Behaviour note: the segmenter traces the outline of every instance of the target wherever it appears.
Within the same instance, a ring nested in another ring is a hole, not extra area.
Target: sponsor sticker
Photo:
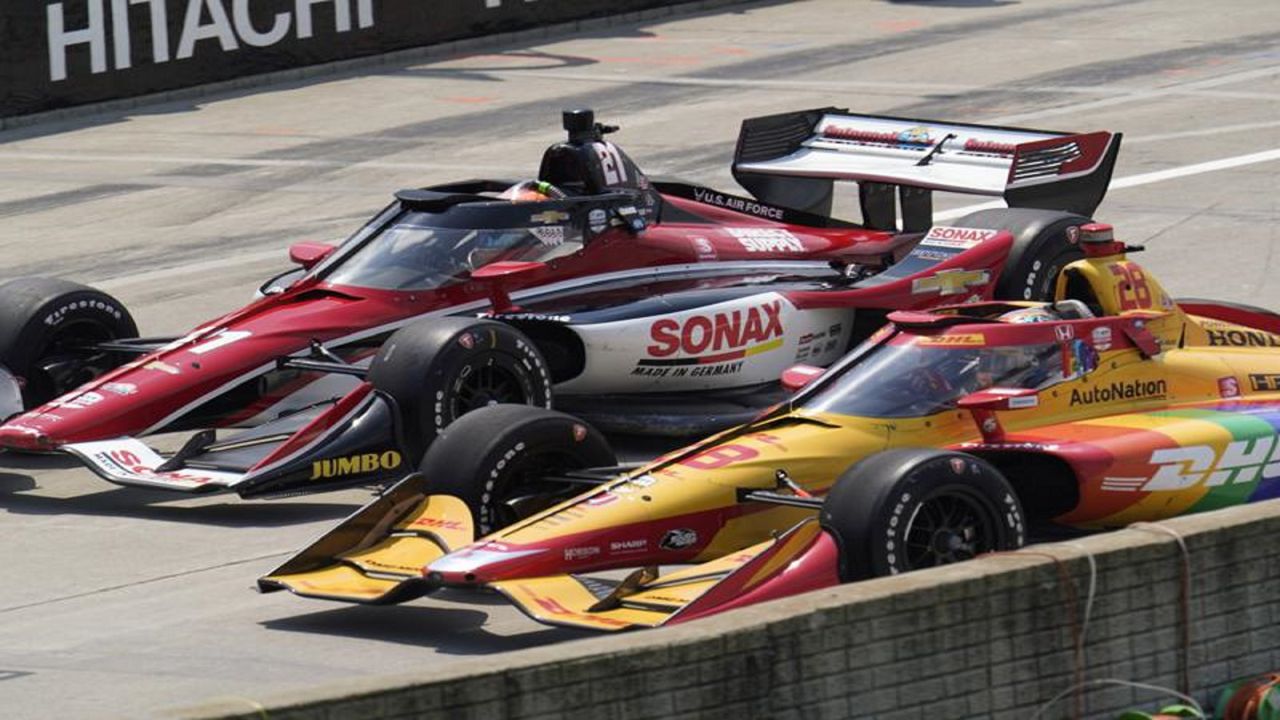
[[[540,227],[530,228],[530,232],[544,245],[550,247],[556,247],[564,243],[566,239],[566,229],[562,226],[552,226],[550,227]]]
[[[56,400],[47,404],[50,407],[59,407],[74,410],[85,409],[97,404],[106,398],[93,390],[76,395]]]
[[[702,237],[694,237],[690,239],[694,246],[697,256],[700,261],[714,261],[719,257],[713,244],[708,238]]]
[[[584,547],[568,548],[564,550],[564,559],[567,561],[574,561],[581,560],[600,555],[602,549],[598,546],[582,546]]]
[[[1259,331],[1231,330],[1206,330],[1210,346],[1237,347],[1280,347],[1280,337],[1267,333]]]
[[[394,470],[400,467],[403,461],[401,454],[395,451],[387,451],[380,453],[365,453],[316,461],[312,463],[312,481]]]
[[[969,288],[986,285],[990,280],[990,273],[986,270],[979,270],[975,271],[960,269],[949,269],[924,277],[913,280],[912,285],[912,294],[918,294],[932,292],[937,292],[941,295],[952,295],[965,293]]]
[[[597,208],[590,211],[588,215],[588,225],[592,232],[597,233],[603,232],[608,226],[608,216],[605,210]]]
[[[919,245],[925,246],[967,249],[994,238],[999,232],[995,230],[990,230],[944,226],[936,226],[931,228]]]
[[[1280,374],[1249,374],[1250,385],[1254,391],[1265,392],[1280,391]]]
[[[797,236],[784,229],[772,228],[726,228],[727,232],[736,238],[746,251],[751,252],[764,253],[783,252],[805,252],[806,248]]]
[[[1241,393],[1238,380],[1232,376],[1227,376],[1218,379],[1217,383],[1220,396],[1224,398],[1230,398],[1239,397]]]
[[[547,210],[547,211],[529,216],[531,222],[546,225],[554,225],[568,222],[571,216],[566,212],[555,210]]]
[[[1111,349],[1113,341],[1112,329],[1107,326],[1094,328],[1091,334],[1091,339],[1095,349],[1100,352],[1104,352]]]
[[[1280,473],[1280,449],[1275,436],[1264,436],[1249,440],[1230,441],[1220,452],[1216,446],[1207,444],[1155,449],[1149,458],[1150,472],[1139,476],[1119,477],[1103,477],[1101,484],[1103,490],[1119,492],[1177,492],[1200,486],[1216,487],[1226,485],[1255,483],[1261,474],[1265,477],[1273,477]]]
[[[684,549],[692,546],[696,544],[698,540],[698,536],[697,532],[691,529],[683,528],[668,531],[663,537],[660,543],[660,547],[665,550],[675,551]]]
[[[1055,336],[1059,342],[1068,342],[1075,338],[1074,327],[1070,325],[1057,325],[1055,328]]]
[[[128,383],[110,382],[101,386],[103,390],[122,396],[128,396],[136,394],[138,390],[136,384]]]
[[[979,333],[965,333],[963,334],[948,334],[933,336],[920,336],[915,343],[920,346],[978,346],[986,344],[985,334]]]
[[[1167,382],[1162,379],[1146,381],[1142,380],[1112,382],[1108,385],[1100,385],[1084,389],[1074,388],[1071,394],[1070,405],[1088,405],[1121,401],[1160,399],[1167,396]]]
[[[784,220],[784,211],[780,208],[768,205],[752,200],[726,195],[703,188],[694,188],[693,192],[695,200],[702,203],[732,210],[743,213],[775,220]]]
[[[629,540],[611,542],[609,546],[610,553],[614,555],[626,554],[644,552],[648,550],[648,539],[641,538]]]

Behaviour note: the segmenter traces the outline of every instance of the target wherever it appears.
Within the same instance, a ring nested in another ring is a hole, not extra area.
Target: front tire
[[[841,475],[824,502],[819,521],[836,539],[840,550],[840,577],[846,582],[894,574],[966,560],[988,552],[1014,549],[1024,544],[1026,523],[1020,503],[1010,485],[994,467],[980,458],[963,453],[931,449],[910,448],[885,451],[860,460]]]
[[[137,325],[126,307],[112,296],[84,285],[56,278],[26,277],[0,283],[0,360],[21,382],[24,408],[31,409],[68,392],[121,365],[125,358],[115,353],[95,351],[92,346],[101,342],[137,336]]]
[[[545,360],[529,338],[514,328],[501,322],[463,318],[442,318],[419,322],[400,329],[385,342],[370,365],[368,381],[396,400],[404,425],[404,436],[415,456],[419,456],[446,427],[471,411],[501,403],[526,404],[549,408],[551,404],[551,379]]]
[[[994,299],[1024,301],[1052,301],[1058,274],[1069,263],[1085,257],[1078,243],[1079,226],[1093,222],[1084,216],[1057,211],[1026,208],[1004,208],[978,211],[949,224],[957,227],[976,228],[1009,231],[1015,238],[995,288]]]
[[[475,410],[444,429],[435,443],[428,449],[419,466],[428,494],[449,494],[460,498],[471,508],[479,538],[582,491],[582,486],[540,481],[544,475],[589,467],[605,467],[616,465],[615,455],[602,434],[583,421],[563,413],[524,405],[498,405]]]

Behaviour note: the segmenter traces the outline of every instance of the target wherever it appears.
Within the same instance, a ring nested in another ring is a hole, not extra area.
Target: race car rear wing
[[[879,229],[897,229],[895,188],[902,207],[903,231],[924,231],[932,225],[932,190],[1003,197],[1009,206],[1059,210],[1090,216],[1104,197],[1112,174],[1122,137],[1121,133],[1097,132],[1083,134],[857,114],[833,107],[744,120],[738,142],[733,169],[736,180],[760,200],[815,213],[830,215],[834,181],[858,182],[864,224]]]

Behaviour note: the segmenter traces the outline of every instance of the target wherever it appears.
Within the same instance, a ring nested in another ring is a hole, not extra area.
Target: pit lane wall
[[[543,26],[688,3],[681,0],[10,0],[0,3],[0,118],[20,116],[83,104],[131,97],[286,69]]]
[[[960,565],[816,592],[665,629],[596,638],[484,658],[442,669],[318,689],[312,693],[252,699],[263,704],[261,712],[243,698],[173,712],[169,717],[236,720],[405,719],[680,718],[877,718],[881,720],[932,718],[992,718],[1025,720],[1079,678],[1115,678],[1177,688],[1185,671],[1193,693],[1205,706],[1229,680],[1280,669],[1280,500],[1062,543],[1041,545]],[[1110,718],[1131,707],[1156,708],[1171,700],[1125,687],[1103,687],[1082,694],[1083,717]],[[1086,629],[1083,618],[1090,582],[1088,555],[1097,562],[1096,600]],[[1069,693],[1042,718],[1071,718],[1075,696]],[[1188,623],[1184,623],[1180,592],[1184,577],[1189,581]],[[1186,576],[1176,534],[1185,541],[1191,566]],[[1074,638],[1085,632],[1083,657],[1076,655]]]

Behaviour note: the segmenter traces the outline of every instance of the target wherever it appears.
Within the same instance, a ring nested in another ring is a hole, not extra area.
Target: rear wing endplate
[[[1003,197],[1010,207],[1051,209],[1091,216],[1105,195],[1114,168],[1122,135],[1104,131],[1083,134],[857,114],[834,107],[744,120],[732,168],[737,181],[760,200],[829,215],[834,181],[858,181],[864,224],[881,229],[896,229],[895,188],[902,207],[904,230],[924,230],[932,225],[932,190]]]

